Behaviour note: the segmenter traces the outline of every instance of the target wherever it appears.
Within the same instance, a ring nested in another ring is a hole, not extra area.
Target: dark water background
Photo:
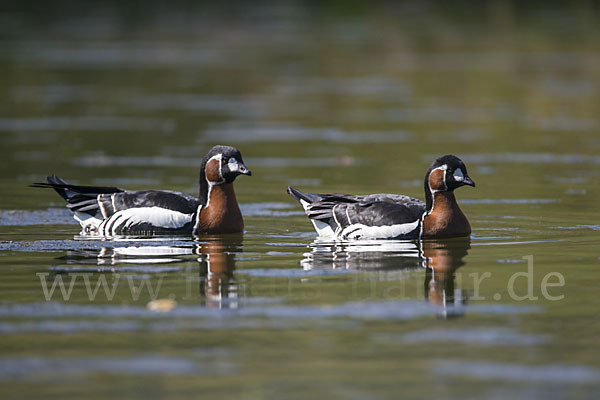
[[[130,5],[117,2],[7,3],[0,8],[0,383],[2,398],[107,398],[203,397],[248,399],[511,398],[596,398],[600,388],[600,322],[598,313],[600,190],[600,17],[596,2],[375,2],[240,2],[206,6],[192,2]],[[94,240],[78,236],[79,230],[55,193],[27,187],[51,172],[80,184],[115,185],[131,189],[160,188],[196,193],[200,158],[214,144],[237,145],[254,176],[240,178],[235,185],[247,226],[243,236]],[[284,189],[288,184],[313,192],[400,193],[423,198],[422,176],[433,159],[450,152],[463,158],[478,188],[457,190],[457,196],[474,229],[470,240],[337,244],[316,242],[311,225]],[[169,312],[152,311],[147,303],[162,298],[162,304]]]

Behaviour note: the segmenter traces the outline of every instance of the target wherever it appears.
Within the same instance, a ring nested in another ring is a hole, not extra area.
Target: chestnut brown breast
[[[466,236],[471,233],[471,228],[467,219],[459,207],[457,203],[453,192],[438,192],[434,194],[434,206],[432,211],[424,218],[423,225],[423,238],[444,238]]]
[[[213,186],[210,192],[209,205],[201,210],[198,229],[196,233],[207,233],[212,234],[242,232],[244,228],[243,218],[233,188],[233,184],[227,183]]]

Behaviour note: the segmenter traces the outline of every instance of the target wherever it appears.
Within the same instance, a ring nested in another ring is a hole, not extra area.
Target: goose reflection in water
[[[82,264],[104,266],[111,266],[122,264],[167,264],[189,261],[191,257],[195,254],[194,248],[190,246],[154,245],[145,245],[142,241],[138,244],[120,247],[103,247],[99,249],[85,249],[71,250],[67,252],[65,257],[67,264],[72,265]]]
[[[460,316],[464,315],[464,306],[467,301],[467,295],[460,289],[455,289],[455,274],[456,270],[465,264],[463,258],[467,255],[470,248],[470,239],[466,238],[460,238],[458,239],[442,241],[431,240],[423,242],[424,267],[426,268],[424,287],[425,298],[433,305],[441,306],[441,316],[446,318]]]
[[[234,309],[239,308],[240,304],[241,290],[244,286],[239,284],[235,278],[234,274],[236,253],[240,252],[242,248],[242,235],[232,234],[225,239],[222,237],[216,237],[212,240],[206,241],[197,246],[199,256],[198,260],[200,264],[200,277],[199,290],[207,308],[223,308]]]
[[[340,269],[384,272],[383,276],[378,274],[379,279],[385,280],[408,279],[408,272],[425,269],[424,296],[429,303],[434,306],[437,314],[441,317],[446,318],[464,315],[467,296],[460,288],[455,288],[455,271],[465,264],[464,259],[470,248],[470,238],[458,238],[456,239],[416,241],[385,241],[325,242],[317,240],[311,245],[312,251],[304,254],[304,258],[300,263],[305,270],[315,270]]]
[[[155,272],[176,272],[181,270],[177,267],[165,267],[164,264],[187,263],[196,260],[199,264],[198,292],[202,302],[208,308],[238,308],[240,304],[240,286],[234,275],[236,256],[242,249],[242,241],[243,237],[240,233],[227,235],[202,237],[202,241],[190,245],[189,240],[178,245],[171,246],[162,244],[144,245],[144,240],[120,247],[103,247],[99,249],[82,249],[68,251],[63,259],[72,267],[52,269],[54,273],[95,272],[116,272],[123,271],[144,273]],[[85,267],[81,265],[94,265],[94,268]],[[190,282],[186,281],[186,290]],[[185,297],[189,297],[191,293],[186,293]]]

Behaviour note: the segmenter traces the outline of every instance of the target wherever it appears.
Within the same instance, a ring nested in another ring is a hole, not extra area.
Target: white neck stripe
[[[441,190],[435,190],[431,188],[429,180],[428,182],[428,186],[432,200],[431,210],[426,210],[423,214],[421,219],[420,234],[420,238],[423,238],[424,230],[424,223],[425,217],[431,213],[434,209],[435,203],[435,194]],[[444,171],[443,181],[444,185],[444,190],[447,190],[446,179],[446,173],[448,166],[445,164],[432,170],[430,174],[437,170],[441,170]]]
[[[441,170],[444,171],[443,181],[444,185],[444,190],[447,190],[446,177],[447,165],[445,164],[432,170],[429,176],[435,171],[437,170]],[[432,195],[440,190],[435,189],[437,190],[432,189],[430,185],[429,178],[428,179],[428,185],[430,192]]]
[[[223,179],[221,162],[222,158],[222,154],[217,154],[209,159],[206,164],[207,167],[211,160],[217,160],[219,164],[219,174],[220,180],[218,181],[209,181],[206,175],[206,168],[204,172],[204,177],[209,187],[208,189],[207,198],[207,203],[206,205],[207,207],[210,200],[210,192],[212,188],[212,186],[221,184],[225,182],[225,181],[224,177]]]

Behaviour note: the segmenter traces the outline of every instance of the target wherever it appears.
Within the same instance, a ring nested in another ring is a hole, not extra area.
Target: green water
[[[54,9],[42,4],[0,11],[0,324],[0,389],[3,398],[106,398],[205,397],[250,399],[525,398],[596,398],[600,388],[598,288],[599,269],[600,95],[599,17],[592,4],[510,6],[506,1],[448,6],[416,2],[365,7],[355,3],[233,5],[221,8],[193,6],[133,8],[108,4]],[[244,236],[135,238],[94,240],[82,236],[56,193],[27,187],[51,173],[81,184],[114,185],[131,189],[160,188],[196,193],[200,159],[213,144],[237,145],[254,176],[238,178],[235,189],[247,224]],[[311,192],[398,193],[423,198],[422,176],[434,158],[451,152],[461,157],[478,187],[457,190],[457,197],[474,230],[470,239],[426,242],[319,243],[298,204],[284,192],[288,184]],[[168,312],[151,311],[146,305],[154,299],[173,299],[177,305]]]

